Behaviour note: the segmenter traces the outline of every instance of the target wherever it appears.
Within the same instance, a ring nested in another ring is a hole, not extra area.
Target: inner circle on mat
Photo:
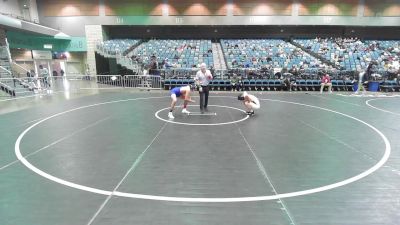
[[[260,101],[269,101],[297,105],[310,108],[332,113],[351,119],[373,130],[385,143],[385,149],[384,154],[375,165],[358,174],[344,180],[319,187],[303,190],[272,195],[256,196],[230,197],[214,197],[206,198],[192,197],[166,196],[142,194],[131,193],[100,189],[95,187],[91,187],[68,181],[45,172],[30,163],[21,153],[20,144],[24,136],[32,129],[36,126],[50,119],[75,111],[103,105],[124,102],[148,99],[160,99],[164,97],[150,97],[146,98],[140,98],[120,100],[105,102],[79,107],[50,116],[39,121],[29,127],[20,134],[15,143],[15,153],[19,161],[32,171],[45,178],[57,183],[76,189],[98,194],[109,196],[115,196],[140,199],[162,201],[185,202],[223,203],[240,202],[262,201],[279,199],[307,195],[338,188],[357,181],[371,174],[383,166],[389,158],[391,153],[391,147],[388,139],[383,133],[369,123],[349,115],[329,109],[295,102],[267,99],[260,99]],[[230,96],[217,96],[221,98],[234,98]]]
[[[165,108],[159,110],[154,114],[157,119],[167,122],[181,125],[196,126],[214,126],[232,124],[241,122],[249,118],[249,115],[245,115],[246,111],[238,108],[228,106],[218,105],[209,105],[209,111],[202,114],[198,112],[186,114],[180,112],[181,107],[175,107],[174,116],[175,114],[175,119],[168,119],[167,115],[170,108],[169,107]],[[188,105],[188,111],[196,110],[192,107],[194,107],[198,110],[199,105]],[[225,118],[231,118],[231,120],[225,121],[218,121],[222,119],[225,120]],[[214,110],[216,109],[225,109],[223,112]],[[233,118],[235,117],[240,117],[237,119]],[[232,111],[225,111],[230,110]]]
[[[400,116],[400,112],[391,110],[385,108],[379,107],[370,103],[373,101],[380,100],[384,99],[382,98],[376,98],[374,99],[370,99],[365,102],[367,106],[368,106],[372,108],[383,112],[388,113],[395,115]],[[389,98],[385,98],[384,100],[388,100]],[[395,99],[394,98],[390,98],[390,99],[391,100]]]

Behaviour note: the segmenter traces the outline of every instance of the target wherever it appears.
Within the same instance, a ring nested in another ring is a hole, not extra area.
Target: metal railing
[[[12,84],[12,80],[11,82],[5,79],[10,79],[8,78],[0,78],[0,91],[3,92],[4,92],[10,95],[11,96],[15,96],[15,88],[13,88],[13,87],[9,85]]]
[[[23,82],[29,86],[29,88],[39,90],[44,89],[58,91],[71,88],[76,89],[105,89],[128,88],[162,89],[160,76],[142,75],[94,75],[68,75],[63,77],[58,76],[56,77],[53,76],[49,77],[29,77],[19,78],[19,81]]]
[[[30,71],[15,62],[12,62],[11,65],[12,73],[17,77],[23,77],[27,76],[27,73],[30,72]]]
[[[142,75],[97,75],[93,76],[81,75],[69,75],[62,77],[32,77],[10,78],[0,78],[0,91],[4,92],[12,96],[20,96],[31,95],[39,93],[46,93],[50,91],[56,92],[61,91],[76,91],[88,89],[122,89],[131,88],[151,90],[155,89],[158,90],[162,89],[162,81],[160,76]]]
[[[4,72],[5,73],[9,76],[11,77],[12,76],[12,72],[4,67],[2,66],[0,66],[0,71]]]
[[[91,80],[95,80],[98,87],[103,89],[108,88],[134,88],[155,89],[162,89],[161,80],[161,76],[145,75],[123,75],[125,76],[119,75],[96,75],[98,76],[84,77],[81,79],[85,80],[89,79]]]
[[[135,73],[139,74],[142,73],[143,69],[143,67],[141,63],[134,61],[130,58],[122,55],[123,54],[117,54],[116,57],[117,64],[119,64],[124,67],[131,70]]]

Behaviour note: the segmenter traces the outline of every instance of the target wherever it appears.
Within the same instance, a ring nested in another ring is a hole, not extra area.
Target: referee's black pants
[[[200,99],[200,104],[199,102],[200,108],[201,109],[199,110],[204,111],[205,108],[207,108],[208,104],[209,91],[209,87],[207,86],[201,86],[202,88],[202,92],[199,91]]]

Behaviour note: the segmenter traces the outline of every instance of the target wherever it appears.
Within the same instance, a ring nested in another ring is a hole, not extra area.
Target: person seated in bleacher
[[[164,60],[163,69],[170,69],[172,66],[172,64],[170,63],[168,58],[167,58]]]
[[[324,89],[324,87],[326,87],[327,85],[329,93],[332,93],[332,84],[330,79],[329,74],[325,73],[325,74],[321,79],[321,86],[320,93],[322,93]]]
[[[232,78],[230,80],[231,86],[231,90],[234,91],[238,91],[240,90],[241,82],[238,76],[236,75],[238,74],[233,74]]]
[[[397,78],[396,76],[395,80],[399,86],[400,84],[400,68],[397,72]]]
[[[292,65],[291,69],[288,71],[290,73],[294,75],[295,77],[298,73],[298,70],[296,66],[297,65]]]
[[[287,91],[297,90],[296,89],[297,86],[295,76],[290,74],[287,74],[287,75],[283,77],[283,89]]]

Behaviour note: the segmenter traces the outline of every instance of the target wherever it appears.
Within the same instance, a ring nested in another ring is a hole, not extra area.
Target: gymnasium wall
[[[299,0],[299,15],[304,16],[357,16],[358,10],[359,0]]]
[[[196,38],[195,39],[246,38],[279,38],[288,39],[292,37],[313,38],[317,36],[324,37],[332,37],[355,36],[367,39],[399,39],[400,27],[355,27],[349,26],[345,27],[341,26],[273,26],[269,25],[265,26],[257,26],[250,25],[248,26],[150,26],[103,26],[107,31],[110,39],[134,38],[139,39],[162,38],[179,39],[183,38],[190,39]]]
[[[380,0],[378,1],[374,0],[365,0],[365,5],[364,16],[369,17],[400,17],[400,0]]]
[[[67,70],[68,74],[73,74],[77,75],[80,74],[84,74],[85,70],[86,58],[86,53],[78,52],[70,52],[69,54],[69,58],[67,58]]]
[[[22,17],[22,11],[20,7],[19,1],[13,0],[9,0],[3,1],[5,0],[0,0],[0,13],[5,14],[13,15]]]
[[[74,16],[99,16],[99,1],[97,0],[43,0],[38,1],[41,8],[41,13],[46,17],[53,17]]]
[[[32,57],[32,53],[31,50],[21,49],[10,49],[11,56],[13,60],[20,61],[33,61]]]
[[[39,15],[42,24],[59,30],[73,36],[85,36],[85,25],[108,25],[112,26],[119,25],[152,26],[168,25],[181,26],[209,25],[214,26],[252,25],[313,26],[400,26],[400,0],[384,0],[380,1],[370,0],[133,0],[42,0],[37,0]]]
[[[232,5],[233,7],[233,16],[260,16],[281,15],[289,16],[292,14],[293,2],[292,0],[235,0]]]
[[[206,0],[202,1],[194,0],[168,0],[166,6],[168,10],[168,15],[171,16],[227,16],[227,10],[228,4],[226,0]]]
[[[28,21],[39,22],[39,19],[37,9],[36,0],[0,0],[0,14],[6,15],[15,18],[26,20]]]
[[[155,0],[138,0],[134,1],[130,0],[104,0],[105,15],[108,16],[148,16],[146,15],[155,16],[162,16],[163,1]]]

